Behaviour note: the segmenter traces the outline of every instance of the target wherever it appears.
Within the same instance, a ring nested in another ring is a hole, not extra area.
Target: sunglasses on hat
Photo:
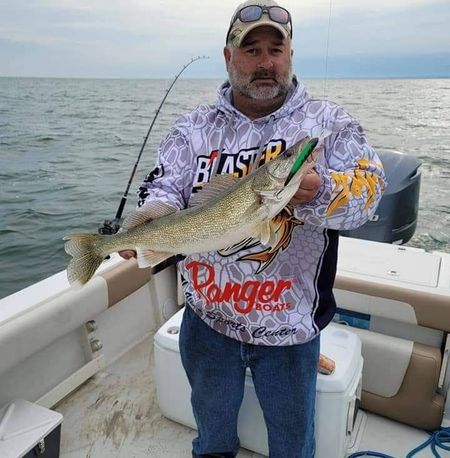
[[[267,13],[270,19],[274,22],[285,25],[289,24],[290,37],[292,38],[292,23],[290,13],[285,9],[279,6],[272,6],[250,5],[251,6],[246,6],[237,12],[232,19],[226,38],[226,42],[228,42],[229,35],[235,22],[239,19],[242,23],[246,23],[258,21],[262,17],[263,13]]]

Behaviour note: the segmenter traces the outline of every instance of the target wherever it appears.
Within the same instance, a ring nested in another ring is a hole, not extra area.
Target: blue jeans
[[[268,432],[269,452],[271,458],[314,458],[315,443],[314,438],[314,426],[317,366],[320,349],[320,339],[316,338],[305,344],[279,347],[245,344],[217,332],[201,320],[190,307],[186,305],[181,327],[179,344],[182,361],[192,389],[191,401],[198,430],[198,437],[193,440],[193,457],[235,457],[240,446],[237,430],[238,413],[243,399],[246,367],[250,367],[257,396],[261,406]]]

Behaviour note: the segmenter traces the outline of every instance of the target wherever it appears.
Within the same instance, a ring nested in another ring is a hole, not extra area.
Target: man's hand
[[[303,204],[309,202],[314,198],[318,191],[321,185],[321,181],[320,177],[315,170],[310,170],[307,175],[303,178],[297,191],[295,195],[291,198],[290,204],[295,205]]]
[[[128,260],[129,259],[136,257],[136,252],[132,250],[122,250],[124,251],[119,251],[118,254],[123,258]]]

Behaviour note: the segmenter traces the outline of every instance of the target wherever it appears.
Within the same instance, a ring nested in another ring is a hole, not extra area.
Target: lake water
[[[0,78],[0,205],[2,217],[0,223],[0,298],[10,294],[65,268],[69,258],[64,252],[62,238],[67,232],[96,231],[103,221],[114,217],[145,135],[161,100],[170,84],[169,80],[61,79],[32,78]],[[419,222],[415,235],[408,245],[450,252],[450,79],[428,80],[332,80],[327,83],[326,96],[344,107],[361,122],[372,145],[376,148],[399,150],[414,155],[423,162]],[[137,189],[144,176],[154,165],[157,146],[176,118],[199,103],[215,101],[219,80],[178,80],[170,94],[154,127],[131,187],[125,212],[135,206]],[[305,83],[312,97],[324,97],[323,81],[308,79]]]

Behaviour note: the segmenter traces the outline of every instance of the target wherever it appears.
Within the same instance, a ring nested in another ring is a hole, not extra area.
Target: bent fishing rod
[[[208,56],[198,56],[191,59],[188,63],[184,65],[174,78],[156,111],[154,116],[139,152],[137,159],[134,165],[127,185],[117,211],[114,220],[105,220],[102,226],[99,227],[98,232],[104,235],[110,235],[114,234],[119,230],[121,217],[127,200],[127,196],[143,152],[146,144],[156,120],[171,90],[182,73],[193,63],[199,60],[208,58]]]

